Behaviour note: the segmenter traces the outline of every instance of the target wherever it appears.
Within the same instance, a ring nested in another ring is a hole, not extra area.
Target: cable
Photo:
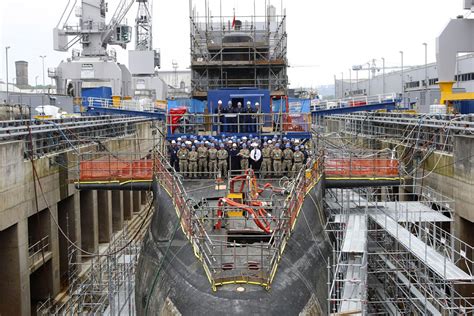
[[[166,258],[168,254],[172,244],[175,238],[176,234],[179,229],[181,223],[182,215],[184,212],[183,210],[180,214],[179,218],[174,228],[174,230],[168,245],[164,253],[157,271],[153,280],[152,287],[151,286],[148,296],[147,294],[147,299],[145,307],[145,316],[149,315],[148,314],[148,310],[151,296],[152,296],[162,269],[164,265],[165,261]]]
[[[60,226],[56,218],[52,212],[49,204],[47,200],[36,168],[34,164],[32,164],[33,174],[33,180],[36,184],[36,180],[44,202],[56,227],[61,234],[72,246],[86,255],[85,257],[105,257],[112,256],[122,251],[132,243],[137,237],[140,233],[146,221],[144,219],[140,224],[138,229],[132,238],[122,247],[116,251],[111,253],[103,254],[90,252],[76,245],[63,230]],[[148,217],[150,212],[154,205],[155,196],[154,194],[152,200],[150,203],[147,212],[146,218]],[[29,129],[31,133],[31,128],[28,126]],[[30,145],[33,146],[32,140]],[[32,155],[30,159],[33,159]]]
[[[46,121],[47,123],[51,123],[63,136],[70,145],[75,152],[79,155],[80,155],[80,153],[76,148],[69,140],[62,130],[59,126],[59,125],[54,122],[50,121]],[[31,130],[29,128],[30,132],[31,134]]]
[[[424,175],[421,177],[414,177],[413,178],[412,173],[416,173],[417,170],[426,159],[434,153],[435,149],[434,147],[433,150],[429,151],[423,158],[418,165],[411,172],[407,172],[407,170],[402,166],[403,171],[409,176],[416,180],[423,180],[423,179],[428,177],[429,176],[436,170],[438,165],[442,158],[442,156],[441,155],[433,168],[428,174]],[[454,118],[450,120],[448,124],[443,127],[448,130],[447,131],[445,138],[445,142],[441,151],[444,151],[447,145],[451,129],[447,128],[456,120],[460,118],[458,117],[454,117]],[[435,135],[434,134],[432,139],[433,139]]]

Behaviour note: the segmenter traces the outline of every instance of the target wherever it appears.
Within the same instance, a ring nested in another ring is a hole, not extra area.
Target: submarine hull
[[[160,187],[154,184],[155,204],[155,212],[141,252],[136,275],[135,293],[136,297],[136,310],[138,315],[277,315],[327,315],[327,260],[331,253],[330,244],[321,222],[322,214],[322,190],[320,182],[309,193],[304,202],[292,236],[284,252],[274,279],[269,290],[257,285],[228,285],[212,290],[201,263],[195,256],[188,240],[180,228],[176,230],[179,220],[169,195]]]

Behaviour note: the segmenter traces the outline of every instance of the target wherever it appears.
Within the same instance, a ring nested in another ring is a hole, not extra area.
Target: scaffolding
[[[234,15],[223,15],[222,0],[217,7],[219,14],[212,14],[210,6],[210,0],[190,0],[191,53],[192,93],[193,97],[205,99],[209,89],[252,87],[269,90],[272,96],[286,96],[288,82],[287,73],[287,51],[286,10],[281,9],[282,13],[278,14],[276,8],[265,1],[265,14],[257,14],[255,2],[253,13],[245,15],[240,14],[236,16],[234,11]],[[204,11],[203,15],[197,12],[200,5]]]
[[[471,135],[474,131],[474,123],[471,115],[443,115],[423,114],[381,113],[370,113],[359,113],[334,115],[326,117],[320,124],[325,124],[333,130],[336,130],[341,133],[347,135],[357,141],[357,137],[365,138],[369,143],[383,140],[395,144],[400,143],[409,147],[416,144],[416,148],[425,148],[430,147],[438,151],[449,153],[453,153],[454,141],[455,135]]]
[[[67,315],[80,315],[84,314],[91,315],[135,315],[134,286],[135,273],[143,238],[148,228],[153,212],[148,212],[152,205],[152,199],[150,194],[147,206],[130,221],[126,223],[123,230],[115,234],[108,245],[99,245],[100,256],[92,256],[82,255],[78,249],[72,243],[68,248],[68,259],[69,263],[68,276],[68,291],[59,299],[50,298],[37,307],[37,315],[50,315],[54,314]]]
[[[328,219],[327,230],[332,236],[334,248],[332,263],[328,268],[328,310],[335,315],[375,314],[406,315],[422,314],[427,315],[474,315],[474,310],[472,293],[474,278],[474,248],[458,239],[452,233],[453,227],[454,201],[427,187],[415,186],[400,186],[387,188],[341,189],[329,190],[325,200]]]

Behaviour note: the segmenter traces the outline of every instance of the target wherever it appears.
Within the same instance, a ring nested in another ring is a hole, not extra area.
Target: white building
[[[384,76],[382,67],[377,67],[377,74],[369,79],[355,80],[336,80],[335,85],[335,90],[336,98],[343,98],[360,95],[373,95],[389,93],[395,93],[400,94],[404,91],[407,102],[412,103],[416,103],[420,106],[425,106],[435,103],[439,98],[439,92],[437,68],[436,62],[431,64],[414,67],[402,71],[388,72]],[[455,91],[459,91],[474,92],[474,54],[466,54],[458,57],[456,73],[456,78],[453,78]],[[358,75],[366,74],[368,70],[361,70]],[[425,86],[425,76],[428,80],[428,87]],[[353,71],[352,77],[356,77]],[[403,83],[404,89],[401,88]]]
[[[168,94],[170,98],[190,97],[191,91],[191,70],[159,70],[158,73],[159,77],[168,85]]]

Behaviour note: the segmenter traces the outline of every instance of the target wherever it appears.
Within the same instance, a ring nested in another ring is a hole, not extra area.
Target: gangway
[[[474,276],[467,273],[460,268],[446,256],[441,255],[438,251],[419,238],[402,226],[398,224],[395,220],[388,216],[384,215],[370,215],[370,219],[374,221],[379,226],[386,231],[402,245],[405,249],[411,253],[434,272],[441,277],[449,281],[474,281]]]
[[[118,115],[136,117],[146,117],[158,120],[164,121],[166,117],[166,114],[164,110],[157,109],[152,102],[142,102],[134,100],[125,100],[117,101],[109,99],[95,98],[89,97],[82,105],[84,112],[90,115]]]
[[[86,108],[87,114],[94,115],[118,115],[136,117],[144,117],[151,118],[157,120],[164,121],[166,116],[164,112],[143,111],[137,110],[124,109],[111,107],[91,106]]]
[[[397,98],[396,94],[392,93],[392,94],[358,97],[321,101],[316,105],[312,107],[312,117],[316,120],[330,115],[345,114],[357,112],[375,111],[384,110],[391,111],[396,109],[399,103],[400,105],[401,99]]]

